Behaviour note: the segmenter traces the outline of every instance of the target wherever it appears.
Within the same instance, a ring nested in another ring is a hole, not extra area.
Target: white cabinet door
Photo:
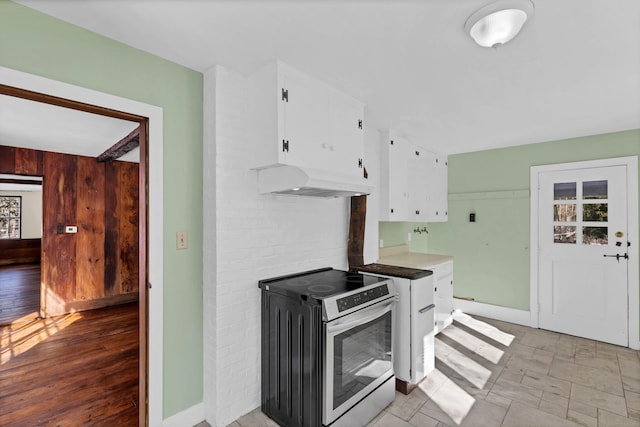
[[[423,222],[427,220],[429,207],[428,202],[428,188],[427,186],[430,162],[429,161],[429,152],[418,146],[412,145],[409,153],[410,159],[408,164],[409,172],[409,201],[408,218],[410,221]]]
[[[394,372],[396,377],[407,382],[411,382],[411,353],[410,349],[411,345],[411,282],[409,279],[385,276],[381,277],[387,277],[392,279],[398,293],[398,297],[393,313],[393,341],[394,351],[393,355],[394,363]]]
[[[435,279],[434,286],[434,298],[436,306],[436,334],[452,323],[453,317],[453,262],[449,261],[431,268],[434,272]]]
[[[381,157],[380,206],[380,221],[406,221],[408,217],[409,177],[407,171],[407,159],[409,156],[410,145],[407,140],[390,132],[384,136],[381,144],[382,148]]]
[[[435,324],[434,320],[435,312],[433,285],[433,277],[429,276],[420,279],[411,281],[411,354],[411,383],[415,384],[419,382],[435,368],[434,349],[434,328]]]
[[[448,160],[446,155],[432,154],[433,158],[431,164],[429,179],[431,182],[429,185],[429,194],[430,216],[429,221],[438,222],[447,221],[448,217]]]
[[[282,82],[286,97],[286,101],[281,103],[283,107],[283,133],[282,138],[284,146],[280,148],[282,163],[298,166],[322,169],[328,164],[329,148],[329,90],[326,85],[289,67],[283,67],[282,71],[283,75]]]
[[[364,142],[363,123],[364,107],[361,102],[333,88],[329,88],[329,139],[325,148],[328,152],[328,167],[333,171],[355,176],[363,176],[364,163],[363,162]]]

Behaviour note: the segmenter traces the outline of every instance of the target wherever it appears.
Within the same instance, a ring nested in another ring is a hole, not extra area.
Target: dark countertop
[[[418,269],[388,265],[384,264],[374,263],[360,266],[356,266],[351,269],[354,271],[375,274],[377,274],[394,277],[404,278],[412,280],[415,280],[432,275],[434,273],[430,270]]]

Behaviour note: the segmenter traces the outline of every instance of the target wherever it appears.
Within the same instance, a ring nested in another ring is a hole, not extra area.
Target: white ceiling
[[[49,151],[96,157],[126,136],[138,126],[138,122],[133,122],[27,100],[10,96],[0,95],[0,144]],[[135,149],[118,160],[138,162],[139,156],[139,149]]]
[[[17,2],[198,71],[220,64],[246,75],[265,63],[278,59],[327,82],[365,102],[367,125],[379,128],[393,127],[415,140],[449,154],[640,128],[640,0],[535,0],[535,14],[515,40],[496,49],[478,47],[463,31],[465,20],[488,0],[313,0],[135,0],[115,2],[111,0],[16,0]]]

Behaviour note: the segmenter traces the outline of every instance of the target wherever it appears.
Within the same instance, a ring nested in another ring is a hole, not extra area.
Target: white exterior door
[[[613,166],[546,171],[538,174],[538,277],[539,327],[568,334],[624,346],[629,344],[628,307],[628,247],[629,243],[627,209],[627,167],[623,166]]]

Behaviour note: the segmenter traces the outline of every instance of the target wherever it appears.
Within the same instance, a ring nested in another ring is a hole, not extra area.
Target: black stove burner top
[[[259,286],[264,289],[268,285],[268,290],[286,295],[296,297],[305,295],[314,299],[320,300],[377,283],[386,279],[376,277],[363,275],[330,268],[316,270],[259,281]]]

